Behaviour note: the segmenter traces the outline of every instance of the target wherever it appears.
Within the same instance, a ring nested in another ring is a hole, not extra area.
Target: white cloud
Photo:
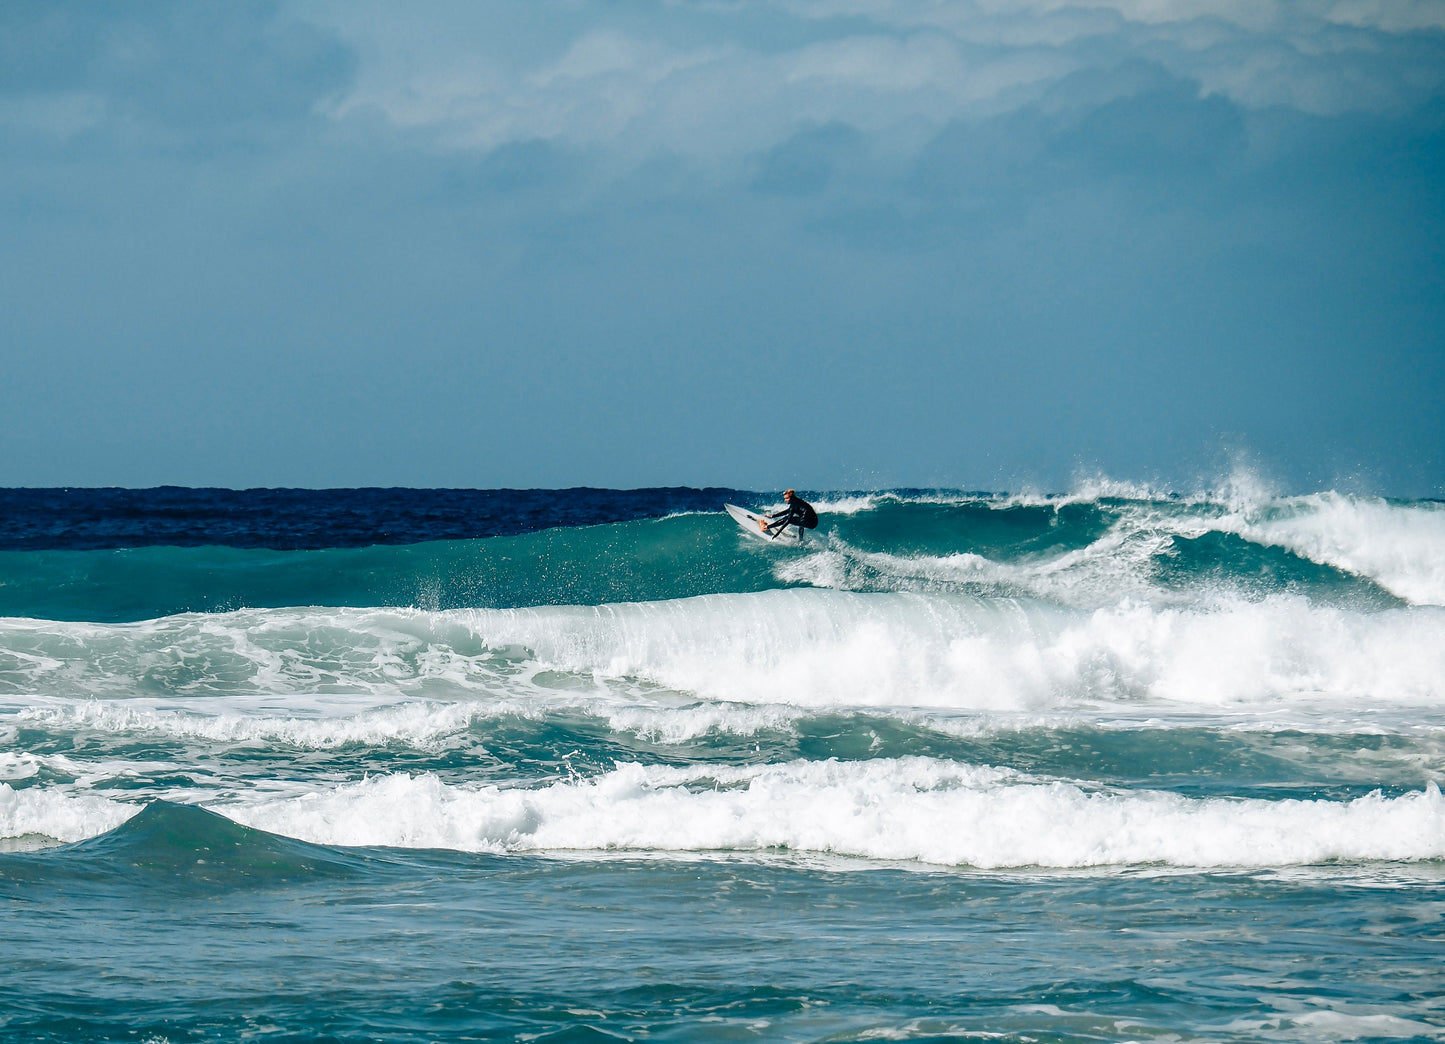
[[[1204,19],[1218,20],[1254,32],[1285,32],[1322,21],[1393,32],[1445,27],[1445,0],[1211,0],[945,0],[778,0],[777,7],[800,17],[822,21],[843,17],[867,19],[883,25],[906,26],[933,25],[963,30],[992,20],[1023,21],[1037,25],[1058,24],[1050,20],[1076,18],[1083,12],[1110,12],[1127,22],[1151,25],[1177,24]]]
[[[1445,29],[1445,0],[1340,0],[1328,6],[1324,17],[1340,24],[1400,33],[1424,29]]]
[[[539,5],[532,16],[540,27],[559,9],[568,15],[562,28],[529,33],[526,49],[508,49],[515,27],[488,33],[485,13],[459,8],[393,42],[342,7],[307,8],[335,22],[364,55],[356,89],[331,111],[340,118],[364,110],[378,111],[399,127],[429,129],[443,145],[486,149],[511,141],[543,138],[576,147],[609,147],[639,163],[660,152],[723,164],[777,144],[810,125],[846,123],[901,147],[924,140],[955,119],[979,118],[1027,105],[1072,73],[1142,60],[1247,108],[1286,106],[1317,114],[1386,110],[1414,104],[1442,89],[1445,46],[1431,33],[1445,22],[1445,0],[1081,0],[781,0],[772,6],[674,5],[626,22],[607,7]],[[756,31],[770,17],[789,30],[770,37]],[[758,42],[774,38],[791,42],[780,50]],[[456,34],[449,19],[467,25]]]
[[[890,93],[902,93],[931,90],[957,94],[964,75],[964,68],[956,46],[936,36],[898,39],[880,36],[854,37],[806,46],[786,57],[783,63],[785,82],[823,81],[843,88]]]

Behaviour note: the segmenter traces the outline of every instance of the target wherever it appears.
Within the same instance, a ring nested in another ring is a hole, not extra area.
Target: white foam
[[[0,838],[20,838],[37,835],[68,843],[101,834],[122,824],[139,811],[139,806],[118,802],[92,792],[67,788],[40,787],[12,788],[9,783],[0,782]]]
[[[227,745],[261,742],[278,743],[304,749],[323,750],[351,744],[378,746],[399,743],[419,749],[430,749],[446,738],[464,730],[475,720],[499,713],[494,705],[415,703],[369,708],[367,697],[358,697],[359,706],[343,716],[308,717],[294,712],[280,715],[264,713],[273,703],[266,699],[257,707],[246,707],[248,700],[231,698],[219,714],[195,703],[170,705],[150,700],[48,700],[20,712],[20,719],[51,731],[92,731],[123,736],[159,736],[175,740],[198,740]]]
[[[1309,1041],[1375,1039],[1445,1040],[1445,1028],[1385,1012],[1360,1013],[1329,1008],[1283,1013],[1264,1018],[1238,1019],[1223,1028],[1228,1032],[1256,1034],[1266,1032],[1271,1039],[1293,1039]]]
[[[137,775],[157,768],[172,769],[171,765],[160,766],[152,762],[142,762],[130,759],[118,760],[97,759],[90,751],[83,760],[60,753],[37,754],[29,751],[0,751],[0,780],[17,781],[36,778],[42,774],[65,777],[88,786],[101,779],[110,779],[120,775]]]
[[[37,774],[42,763],[42,759],[32,754],[22,752],[0,751],[0,780],[19,780],[29,778]]]
[[[726,703],[704,702],[682,707],[623,706],[610,711],[607,719],[612,732],[633,734],[646,741],[667,744],[680,744],[709,735],[754,736],[763,732],[794,732],[800,715],[796,709],[777,705],[740,706]]]
[[[1201,592],[1162,592],[1152,578],[1157,558],[1169,551],[1172,534],[1153,524],[1135,524],[1135,519],[1127,515],[1089,546],[1052,557],[1002,563],[969,551],[937,556],[862,551],[833,535],[825,546],[809,554],[780,561],[773,568],[778,580],[836,590],[949,592],[962,590],[978,593],[1028,596],[1071,607],[1091,609],[1127,598],[1146,599],[1157,603],[1201,604]]]
[[[103,728],[176,729],[217,739],[274,738],[316,746],[445,735],[478,715],[544,713],[563,707],[622,720],[657,710],[657,734],[682,737],[706,725],[748,733],[779,719],[775,712],[696,711],[699,704],[761,707],[1022,712],[1171,713],[1228,709],[1257,714],[1293,707],[1445,708],[1445,609],[1424,606],[1367,612],[1317,606],[1296,595],[1250,600],[1221,598],[1209,606],[1163,606],[1133,599],[1089,612],[1025,599],[796,589],[646,603],[505,610],[255,610],[106,627],[37,621],[0,630],[0,642],[43,647],[58,667],[0,678],[0,718],[7,703],[19,713],[63,713]],[[341,723],[307,711],[298,699],[344,699],[351,720]],[[268,695],[282,701],[260,722],[245,702]],[[160,720],[178,700],[201,700],[169,724]],[[89,710],[75,706],[91,697],[101,701]]]
[[[1022,500],[1010,495],[956,491],[942,489],[905,493],[894,491],[819,494],[811,503],[820,514],[849,516],[875,510],[885,505],[951,505],[983,504],[993,507],[1005,507],[1034,502],[1052,505],[1061,499],[1056,495],[1020,495]],[[769,512],[782,511],[787,505],[779,499],[762,509]]]
[[[955,659],[971,650],[984,657],[997,653],[1007,660],[1016,651],[1007,644],[997,650],[979,634],[981,627],[993,627],[1001,636],[1027,626],[1027,611],[1009,605],[990,613],[976,599],[965,603],[895,595],[872,596],[812,591],[771,591],[753,595],[713,596],[661,603],[476,612],[472,623],[484,641],[525,646],[544,664],[606,678],[634,677],[707,700],[809,706],[895,706],[955,704],[989,707],[1019,697],[1019,689],[1000,690],[985,677],[972,684],[960,674]]]
[[[1271,709],[1286,701],[1326,705],[1365,701],[1384,706],[1438,707],[1445,702],[1445,613],[1438,609],[1405,609],[1366,614],[1317,607],[1294,597],[1225,604],[1211,611],[1163,609],[1133,602],[1084,615],[1021,601],[794,590],[633,605],[476,612],[472,624],[486,642],[525,645],[545,664],[604,677],[636,677],[708,700],[824,707],[935,708],[1018,711],[1151,705],[1179,708]]]
[[[1376,793],[1350,802],[1236,799],[1191,799],[1168,793],[1093,790],[1074,783],[1037,781],[1010,771],[918,758],[803,762],[740,768],[680,768],[623,764],[599,777],[558,782],[535,790],[448,785],[433,776],[389,775],[280,800],[214,807],[217,811],[250,826],[323,844],[445,848],[503,853],[564,850],[673,852],[785,850],[972,867],[1080,867],[1160,863],[1184,866],[1279,866],[1338,860],[1413,860],[1445,858],[1445,800],[1436,786],[1390,799]]]
[[[899,499],[885,494],[862,494],[860,495],[837,495],[822,497],[812,502],[815,509],[822,514],[850,516],[875,509],[879,503]],[[781,510],[783,506],[779,506],[776,510]]]

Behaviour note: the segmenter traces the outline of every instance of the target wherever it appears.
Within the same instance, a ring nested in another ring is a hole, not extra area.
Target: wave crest
[[[1193,799],[1166,793],[1089,789],[1071,782],[1033,780],[1007,770],[912,758],[852,762],[803,762],[742,768],[678,768],[624,764],[596,778],[563,781],[538,789],[448,786],[433,776],[390,775],[296,798],[216,809],[248,825],[317,843],[444,848],[486,852],[583,851],[698,852],[779,850],[971,867],[1081,867],[1162,863],[1180,866],[1275,866],[1341,860],[1424,860],[1445,858],[1445,800],[1435,785],[1390,799],[1376,793],[1349,802],[1239,799]]]

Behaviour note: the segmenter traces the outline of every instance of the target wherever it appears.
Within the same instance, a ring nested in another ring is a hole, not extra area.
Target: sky
[[[631,0],[492,2],[7,0],[0,8],[0,486],[415,486],[1065,489],[1092,475],[1193,491],[1244,465],[1288,493],[1327,489],[1445,497],[1445,0]]]

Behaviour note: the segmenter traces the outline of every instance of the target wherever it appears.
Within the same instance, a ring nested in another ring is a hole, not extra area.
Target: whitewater
[[[822,522],[797,549],[744,534],[720,509],[726,501],[777,511],[778,496],[740,491],[3,491],[0,531],[0,893],[12,950],[0,963],[0,1039],[347,1039],[1445,1040],[1445,982],[1437,972],[1445,873],[1445,503],[1320,492],[1286,497],[1237,480],[1221,491],[1182,495],[1104,481],[1058,496],[911,490],[807,494]]]

